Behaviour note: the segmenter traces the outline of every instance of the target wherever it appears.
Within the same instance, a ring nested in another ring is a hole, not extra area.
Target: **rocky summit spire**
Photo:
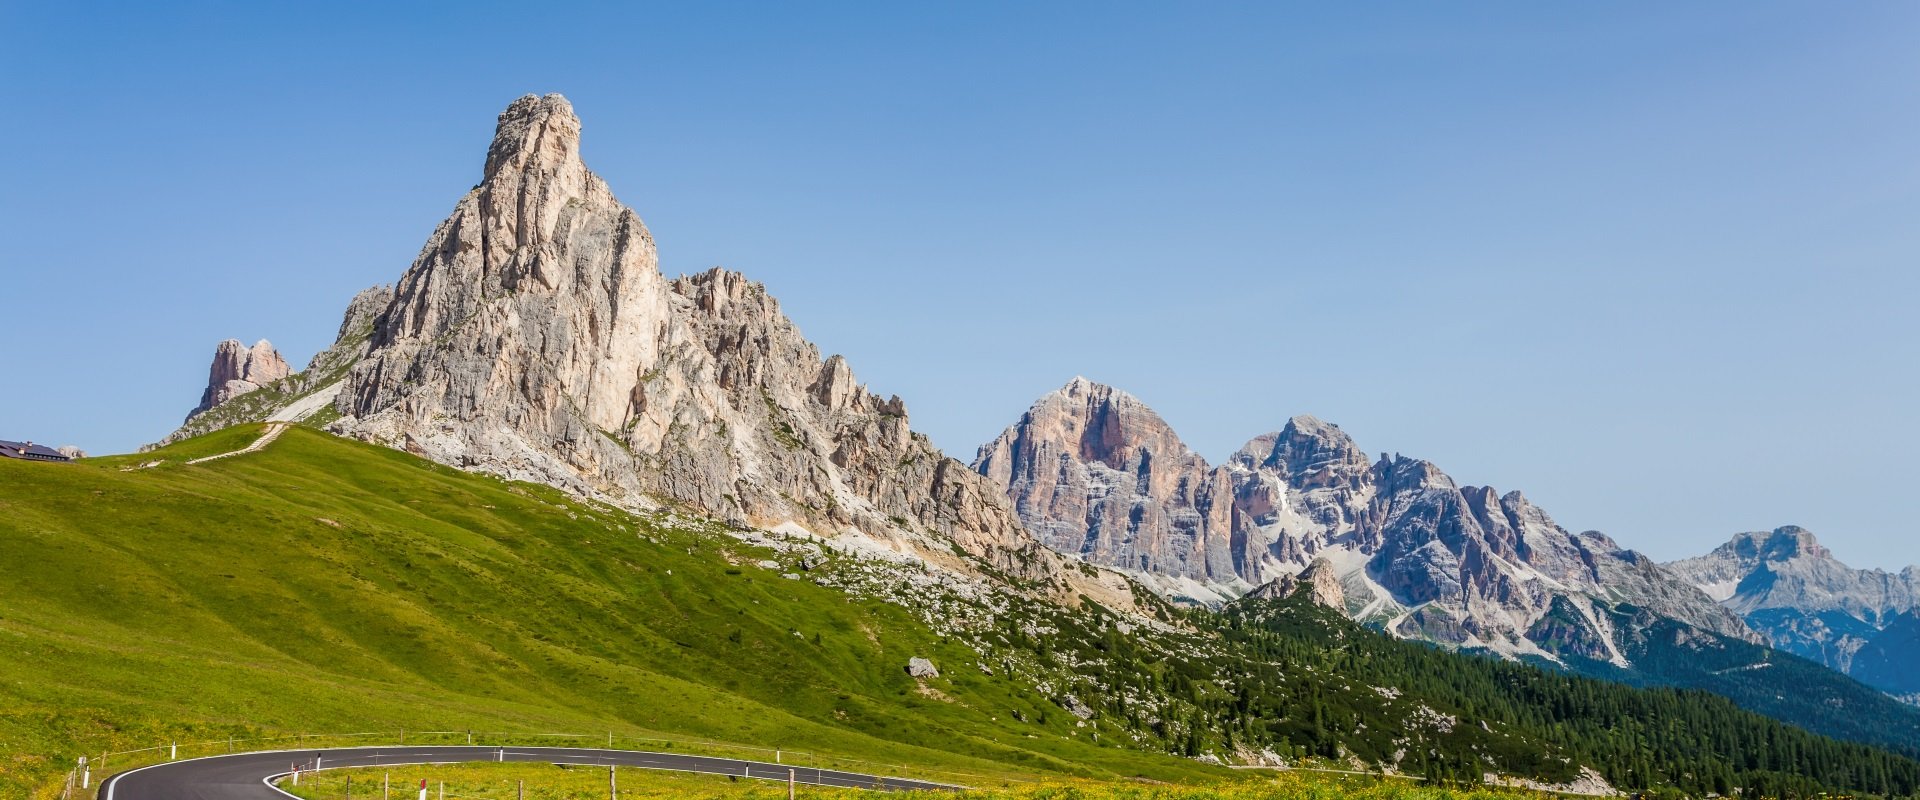
[[[667,284],[658,271],[656,249],[646,228],[578,158],[580,124],[564,97],[523,97],[501,114],[481,185],[462,199],[397,284],[395,301],[373,330],[374,352],[350,380],[350,413],[363,417],[393,407],[404,395],[415,410],[443,404],[461,420],[531,402],[542,407],[564,401],[580,414],[539,414],[539,438],[573,442],[575,448],[588,448],[578,429],[622,430],[634,408],[633,383],[655,357],[668,314]]]
[[[501,174],[546,173],[555,175],[586,171],[579,154],[581,123],[568,100],[559,94],[540,96],[528,94],[515,101],[498,116],[495,135],[488,152],[482,180],[492,180]]]

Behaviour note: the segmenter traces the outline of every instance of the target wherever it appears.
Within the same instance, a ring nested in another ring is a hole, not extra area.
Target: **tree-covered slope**
[[[1705,690],[1725,697],[1744,708],[1843,740],[1880,745],[1912,757],[1920,757],[1920,710],[1850,677],[1791,653],[1703,631],[1626,606],[1613,609],[1620,628],[1636,632],[1624,648],[1634,667],[1625,671],[1605,662],[1568,662],[1579,673],[1640,686],[1660,686]]]
[[[1592,767],[1621,789],[1671,791],[1697,796],[1744,791],[1756,796],[1807,796],[1836,788],[1871,794],[1910,795],[1920,789],[1920,763],[1884,749],[1823,737],[1740,708],[1729,699],[1703,691],[1668,688],[1639,688],[1493,658],[1450,653],[1362,628],[1297,593],[1285,599],[1249,599],[1230,606],[1218,619],[1223,638],[1272,667],[1234,701],[1261,718],[1303,701],[1312,709],[1305,723],[1296,721],[1289,735],[1303,734],[1331,750],[1341,731],[1380,725],[1367,709],[1344,706],[1336,698],[1301,694],[1288,674],[1306,671],[1364,685],[1393,687],[1430,705],[1433,715],[1454,725],[1483,727],[1489,736],[1478,745],[1410,748],[1401,757],[1411,771],[1444,777],[1473,777],[1500,760],[1527,758],[1535,751]],[[1374,748],[1398,745],[1381,735]]]

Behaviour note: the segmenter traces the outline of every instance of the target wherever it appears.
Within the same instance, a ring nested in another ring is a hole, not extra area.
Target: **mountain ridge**
[[[1741,532],[1706,555],[1670,562],[1667,567],[1747,620],[1775,646],[1859,678],[1896,695],[1912,697],[1920,685],[1905,678],[1919,650],[1906,643],[1911,622],[1903,619],[1920,607],[1920,566],[1909,566],[1897,573],[1877,568],[1856,569],[1845,564],[1803,527],[1787,525],[1769,531]],[[1883,634],[1889,640],[1875,644]]]
[[[1374,461],[1339,426],[1309,415],[1294,416],[1279,430],[1254,436],[1223,465],[1212,465],[1184,444],[1166,421],[1129,393],[1078,377],[1037,400],[1016,422],[978,450],[972,468],[1002,486],[1023,522],[1046,545],[1104,566],[1115,567],[1172,594],[1199,585],[1196,601],[1219,602],[1325,562],[1337,573],[1346,614],[1401,635],[1451,646],[1559,660],[1563,655],[1625,663],[1610,607],[1625,603],[1747,642],[1759,640],[1745,623],[1644,556],[1596,532],[1572,533],[1519,493],[1459,484],[1430,461],[1384,453]],[[1555,608],[1562,613],[1549,632],[1533,628]]]

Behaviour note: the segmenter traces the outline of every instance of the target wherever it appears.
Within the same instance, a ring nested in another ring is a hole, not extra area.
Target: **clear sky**
[[[1702,552],[1738,531],[1804,524],[1856,567],[1920,563],[1913,487],[1920,458],[1920,321],[1920,3],[1236,3],[978,3],[557,5],[273,3],[96,4],[0,2],[0,261],[10,319],[0,334],[0,436],[120,452],[165,435],[197,400],[217,340],[270,338],[298,365],[328,343],[353,292],[396,278],[479,172],[496,113],[521,93],[564,92],[584,119],[585,158],[652,227],[669,275],[723,264],[765,282],[804,331],[878,391],[905,397],[915,426],[963,461],[1042,394],[1080,373],[1140,395],[1211,460],[1304,411],[1341,424],[1368,449],[1428,457],[1463,482],[1522,489],[1572,530],[1599,529],[1662,560]]]

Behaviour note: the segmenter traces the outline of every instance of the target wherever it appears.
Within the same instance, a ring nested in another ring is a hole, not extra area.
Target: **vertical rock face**
[[[445,463],[617,497],[646,496],[680,502],[736,521],[765,525],[794,521],[829,536],[852,528],[933,559],[952,556],[949,542],[1002,567],[1030,574],[1058,558],[1030,543],[997,487],[944,456],[910,428],[904,402],[869,393],[839,356],[823,359],[760,284],[721,269],[668,281],[659,271],[652,234],[580,160],[580,122],[564,97],[522,97],[501,114],[479,185],[462,198],[397,284],[390,302],[374,317],[365,357],[349,372],[338,402],[337,432],[410,450]]]
[[[1161,418],[1131,396],[1081,378],[1042,398],[1014,425],[981,449],[973,468],[1003,488],[1028,527],[1049,547],[1093,561],[1183,581],[1156,585],[1204,601],[1207,586],[1224,598],[1261,584],[1267,593],[1290,592],[1304,581],[1337,582],[1339,601],[1350,616],[1384,626],[1400,635],[1500,652],[1624,661],[1610,615],[1595,606],[1627,603],[1711,631],[1752,640],[1753,634],[1738,618],[1651,561],[1595,533],[1573,535],[1519,493],[1459,485],[1430,462],[1392,455],[1372,461],[1340,427],[1309,416],[1294,417],[1279,431],[1255,437],[1218,468],[1185,447]]]
[[[219,342],[210,368],[208,382],[199,404],[187,415],[190,419],[234,398],[256,390],[268,383],[287,377],[291,372],[288,365],[271,343],[263,339],[249,347],[234,338]]]
[[[1233,510],[1231,485],[1225,470],[1209,468],[1203,459],[1185,446],[1161,418],[1133,396],[1078,377],[1064,387],[1040,399],[1017,424],[980,450],[972,468],[1005,488],[1026,528],[1049,548],[1084,556],[1093,562],[1156,575],[1229,584],[1238,580],[1229,546]]]
[[[1839,561],[1805,529],[1787,525],[1771,531],[1740,533],[1707,555],[1670,563],[1668,568],[1737,613],[1778,647],[1860,677],[1884,669],[1877,654],[1900,649],[1877,647],[1861,662],[1858,655],[1902,614],[1920,607],[1920,567],[1910,567],[1896,574],[1876,569],[1856,570]]]

